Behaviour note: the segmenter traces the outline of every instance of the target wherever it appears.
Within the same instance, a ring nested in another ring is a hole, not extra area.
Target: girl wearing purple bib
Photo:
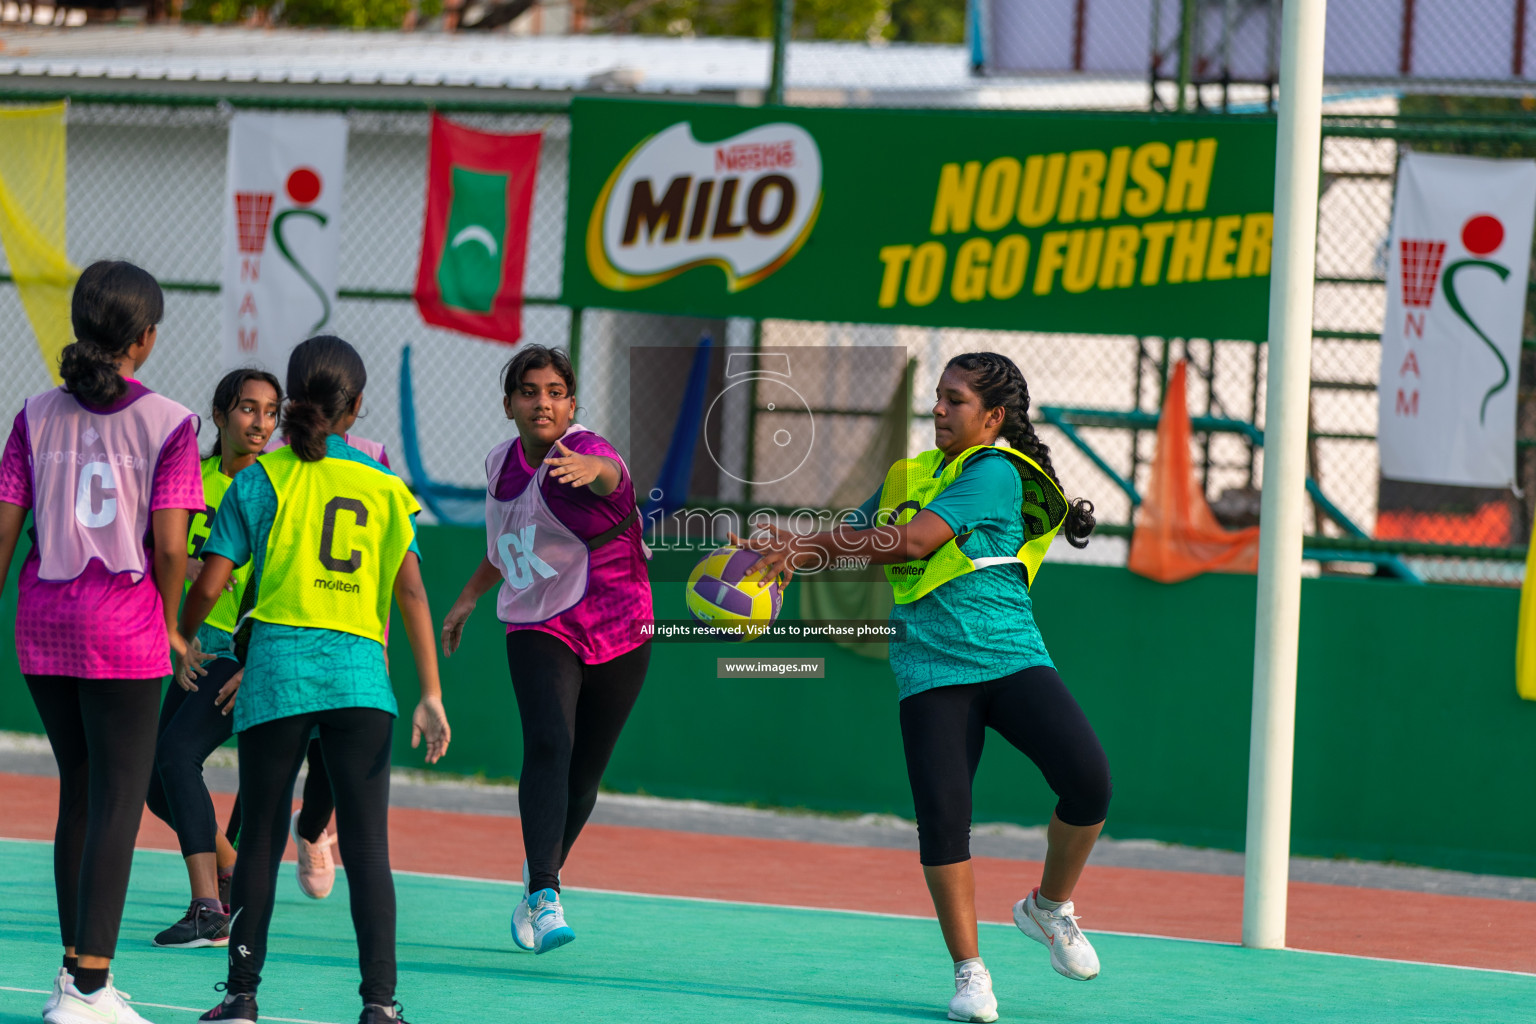
[[[445,619],[442,640],[445,656],[454,653],[477,600],[499,582],[498,616],[507,626],[506,647],[522,725],[524,758],[518,793],[525,851],[525,896],[514,909],[512,931],[517,948],[543,953],[574,940],[559,901],[559,872],[594,806],[602,774],[643,683],[651,646],[634,633],[632,624],[653,616],[646,558],[632,482],[622,458],[603,438],[575,423],[575,374],[564,351],[525,344],[504,370],[504,411],[517,427],[519,436],[494,448],[487,460],[487,553]]]
[[[108,974],[121,922],[135,841],[153,768],[161,678],[171,670],[169,653],[186,653],[174,623],[186,570],[189,512],[204,508],[196,442],[197,416],[132,379],[155,346],[164,297],[153,276],[126,262],[96,262],[81,274],[72,297],[72,323],[77,340],[61,353],[62,387],[27,399],[0,457],[0,580],[7,572],[28,511],[32,511],[34,542],[21,570],[16,628],[17,657],[58,763],[61,804],[53,852],[64,962],[44,1011],[46,1024],[142,1023]]]

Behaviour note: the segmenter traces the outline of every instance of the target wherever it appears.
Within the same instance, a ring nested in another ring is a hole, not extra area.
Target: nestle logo
[[[315,589],[321,589],[335,592],[354,593],[362,589],[360,585],[341,580],[325,580],[317,578],[312,581]]]
[[[716,148],[714,152],[714,167],[716,172],[728,171],[735,172],[792,168],[796,165],[793,140],[786,140],[781,142],[761,143],[744,143]]]

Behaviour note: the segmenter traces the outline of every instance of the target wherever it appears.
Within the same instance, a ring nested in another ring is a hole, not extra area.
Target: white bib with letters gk
[[[498,618],[505,623],[528,624],[544,622],[576,605],[585,595],[588,583],[589,545],[554,516],[543,496],[542,486],[550,467],[543,462],[519,495],[508,501],[497,500],[494,493],[503,466],[517,438],[497,446],[487,457],[487,557],[504,577],[497,604]],[[588,429],[572,424],[560,440]]]

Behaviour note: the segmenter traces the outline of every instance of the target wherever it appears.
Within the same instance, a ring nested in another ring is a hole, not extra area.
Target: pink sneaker
[[[297,832],[299,812],[295,812],[291,821],[291,833],[297,849],[297,878],[300,889],[311,899],[325,899],[334,887],[335,865],[331,850],[337,840],[333,833],[327,832],[313,844],[305,840]]]

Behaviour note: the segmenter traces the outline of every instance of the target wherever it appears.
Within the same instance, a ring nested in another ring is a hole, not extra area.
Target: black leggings
[[[310,730],[319,725],[319,737],[335,796],[340,851],[346,866],[351,912],[359,949],[363,1002],[391,1006],[396,982],[396,903],[388,850],[388,810],[393,715],[373,708],[347,708],[307,713],[254,725],[239,734],[239,773],[242,808],[241,845],[233,881],[228,991],[256,993],[267,949],[267,938],[275,901],[275,886],[288,833],[293,786],[308,749]]]
[[[335,810],[334,799],[319,740],[315,738],[310,741],[307,754],[308,771],[302,795],[302,802],[297,824],[298,834],[307,841],[314,842],[321,837]],[[226,831],[226,839],[238,849],[241,819],[241,801],[237,792]]]
[[[985,683],[934,687],[900,701],[900,720],[908,773],[916,810],[921,864],[930,867],[968,861],[974,775],[981,759],[986,729],[988,725],[1035,763],[1058,798],[1055,815],[1067,825],[1090,826],[1104,822],[1111,796],[1111,779],[1106,756],[1085,715],[1054,669],[1042,665]]]
[[[157,770],[152,777],[147,800],[150,811],[176,831],[183,857],[216,852],[215,840],[218,827],[216,813],[203,776],[203,765],[210,754],[232,736],[232,718],[213,702],[220,689],[242,666],[224,657],[207,663],[207,675],[197,679],[198,689],[192,693],[173,683],[167,690],[160,712],[155,761]]]
[[[531,890],[559,889],[558,873],[595,805],[601,777],[642,687],[650,658],[650,641],[605,663],[585,664],[560,638],[540,630],[522,629],[508,632],[506,642],[509,666],[522,726],[524,757],[519,783],[519,805]]]
[[[26,681],[52,747],[59,773],[59,810],[54,843],[54,873],[62,944],[83,956],[114,957],[126,896],[135,844],[154,763],[156,713],[160,698],[160,680],[93,680],[59,676],[26,675]]]

